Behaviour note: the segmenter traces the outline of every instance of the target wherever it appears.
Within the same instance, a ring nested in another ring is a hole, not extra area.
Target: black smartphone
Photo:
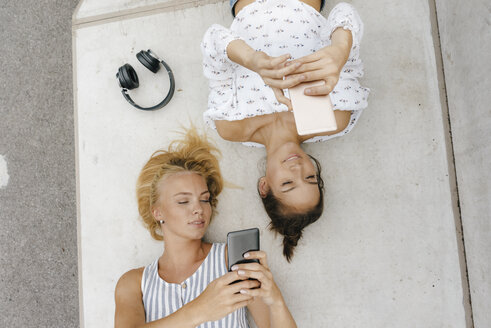
[[[230,232],[227,235],[228,257],[228,271],[230,272],[233,265],[237,264],[254,262],[259,263],[258,259],[246,259],[242,256],[249,251],[257,251],[260,249],[259,238],[259,229],[257,228],[243,230]]]

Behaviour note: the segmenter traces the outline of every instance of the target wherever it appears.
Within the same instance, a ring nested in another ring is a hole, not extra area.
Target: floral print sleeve
[[[229,59],[226,50],[229,43],[240,38],[240,37],[228,29],[218,24],[213,24],[206,32],[201,44],[201,49],[203,57],[203,71],[205,76],[209,82],[210,93],[208,99],[208,107],[209,111],[205,113],[204,117],[206,122],[213,128],[215,128],[214,120],[206,117],[209,117],[205,114],[210,112],[219,113],[225,118],[229,115],[229,109],[235,108],[234,97],[234,91],[233,87],[234,83],[233,76],[238,65]]]
[[[329,27],[329,39],[332,34],[337,28],[341,27],[346,30],[350,30],[353,35],[353,46],[359,46],[363,35],[364,26],[358,13],[355,8],[351,5],[343,2],[336,5],[331,11],[327,19],[327,23]]]
[[[229,29],[228,29],[218,24],[213,24],[206,32],[201,44],[201,49],[203,56],[203,70],[206,77],[211,80],[227,80],[237,65],[229,59],[226,50],[229,43],[241,38]]]
[[[336,5],[331,11],[327,19],[327,24],[328,28],[322,30],[321,37],[322,46],[329,45],[332,33],[338,28],[342,28],[351,31],[353,39],[352,48],[350,52],[348,60],[343,70],[345,73],[349,73],[353,77],[359,77],[363,76],[363,65],[359,55],[361,41],[364,30],[364,25],[356,9],[348,3],[343,2]]]

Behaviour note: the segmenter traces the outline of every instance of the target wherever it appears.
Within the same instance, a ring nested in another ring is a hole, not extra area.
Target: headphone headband
[[[162,64],[168,73],[170,85],[167,95],[161,102],[154,106],[150,107],[141,107],[133,101],[127,91],[139,87],[139,82],[137,74],[131,65],[125,64],[119,68],[116,76],[122,89],[121,91],[125,99],[133,106],[141,110],[152,111],[163,107],[169,103],[173,96],[175,88],[175,81],[173,73],[168,64],[157,56],[149,49],[146,51],[140,51],[136,56],[139,61],[148,69],[155,73],[157,73],[160,68],[160,64]]]

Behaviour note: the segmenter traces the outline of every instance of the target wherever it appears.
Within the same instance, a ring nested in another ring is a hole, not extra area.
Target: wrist
[[[283,311],[288,308],[287,307],[285,302],[281,294],[279,296],[274,299],[272,304],[270,306],[270,310],[273,311]]]
[[[187,322],[189,322],[191,327],[196,327],[203,323],[207,321],[206,318],[203,318],[203,312],[196,308],[196,304],[194,300],[182,306],[179,310],[184,318],[186,318]]]
[[[230,60],[240,65],[250,69],[252,64],[255,51],[248,45],[244,41],[239,39],[240,40],[235,40],[229,43],[226,50],[228,56]]]
[[[245,51],[242,53],[243,57],[243,60],[241,65],[248,69],[253,71],[257,73],[256,70],[256,68],[254,64],[255,60],[255,56],[257,52],[253,49],[252,48],[248,48],[243,50]]]

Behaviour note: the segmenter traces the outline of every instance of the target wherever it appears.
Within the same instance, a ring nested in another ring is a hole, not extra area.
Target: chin
[[[206,227],[195,229],[197,228],[192,228],[196,231],[193,231],[189,233],[189,237],[193,239],[202,239],[205,234],[207,230],[207,226],[204,226]]]

